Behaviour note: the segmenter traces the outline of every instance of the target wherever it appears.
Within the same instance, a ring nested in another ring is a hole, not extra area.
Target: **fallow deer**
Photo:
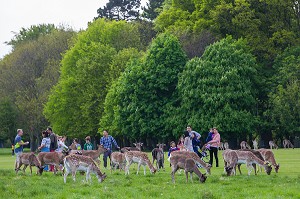
[[[93,160],[97,162],[98,166],[100,166],[100,162],[99,157],[100,155],[105,153],[106,149],[101,145],[98,145],[98,149],[96,150],[74,150],[70,151],[70,154],[79,154],[79,153],[83,155],[91,157]]]
[[[265,162],[256,157],[252,152],[248,151],[236,151],[236,152],[238,156],[238,164],[246,164],[248,171],[248,175],[250,175],[253,168],[253,163],[257,164],[263,167],[264,167],[265,171],[268,175],[270,175],[272,168],[272,167]]]
[[[146,164],[149,168],[151,173],[155,173],[156,171],[156,170],[151,163],[146,153],[139,151],[127,151],[129,152],[125,152],[125,156],[127,164],[126,165],[125,171],[125,175],[129,175],[129,168],[132,163],[136,163],[138,164],[137,173],[136,173],[137,175],[140,169],[140,166],[143,165],[144,167],[144,175],[146,175]]]
[[[241,149],[251,149],[251,148],[247,142],[246,141],[242,141],[240,144]]]
[[[228,149],[224,151],[222,155],[224,160],[224,169],[229,177],[231,175],[236,175],[236,166],[238,162],[238,156],[235,150],[232,150]]]
[[[166,145],[164,144],[157,144],[158,148],[154,148],[152,151],[152,164],[154,164],[155,159],[156,161],[157,170],[159,171],[160,168],[164,169],[164,154],[163,147]]]
[[[253,141],[252,139],[253,146],[256,151],[258,148],[258,143],[256,139],[254,139]]]
[[[29,165],[30,171],[31,176],[32,174],[32,166],[36,166],[38,168],[37,173],[37,174],[41,175],[43,172],[44,167],[42,167],[39,161],[33,152],[29,153],[23,153],[17,158],[19,158],[18,163],[16,170],[16,172],[17,174],[20,169],[20,168],[24,163],[23,172],[24,174],[25,172],[25,171],[28,165]]]
[[[225,150],[224,145],[223,141],[222,143],[221,141],[219,144],[219,149],[221,150]]]
[[[278,147],[274,141],[269,141],[270,150],[271,149],[275,148],[278,149]]]
[[[185,156],[193,159],[198,167],[201,168],[205,169],[206,170],[206,174],[210,174],[211,166],[210,164],[204,162],[195,152],[185,151],[173,151],[170,155],[170,157],[177,155],[185,155]]]
[[[113,167],[115,171],[116,169],[117,165],[121,171],[122,168],[123,169],[125,170],[126,162],[125,154],[120,152],[113,152],[111,155],[111,173],[112,171]]]
[[[41,164],[41,166],[48,165],[55,165],[54,174],[56,174],[58,169],[62,170],[62,168],[60,168],[60,164],[64,163],[63,162],[63,159],[65,155],[61,152],[40,152],[37,157]]]
[[[184,169],[185,171],[186,178],[186,182],[188,182],[188,174],[190,171],[191,180],[192,182],[192,175],[193,171],[199,178],[199,181],[203,183],[205,182],[207,177],[199,171],[199,170],[194,160],[194,159],[188,157],[182,154],[178,154],[176,155],[172,155],[170,159],[170,161],[172,169],[171,175],[172,179],[172,182],[175,183],[175,174],[178,169]]]
[[[95,162],[91,157],[82,155],[72,154],[67,156],[64,159],[65,174],[64,175],[64,183],[66,183],[66,179],[69,173],[72,173],[73,179],[75,183],[76,179],[76,172],[78,171],[82,171],[86,172],[86,181],[88,182],[89,180],[92,181],[91,178],[90,173],[94,173],[98,179],[98,182],[102,182],[106,177],[106,174],[101,172],[99,168]]]
[[[271,150],[267,149],[258,149],[259,153],[260,152],[264,159],[264,161],[268,162],[273,166],[276,173],[278,173],[278,172],[280,165],[276,163],[275,156],[274,158],[274,154]]]
[[[283,146],[286,150],[287,147],[289,150],[290,147],[294,149],[294,145],[292,144],[290,140],[286,139],[284,139],[283,142]]]
[[[121,151],[123,153],[124,153],[128,151],[141,151],[141,146],[142,148],[143,143],[139,142],[135,143],[132,143],[136,146],[134,147],[125,147],[121,148],[120,152]]]
[[[224,142],[224,150],[225,150],[229,149],[229,145],[228,142]]]
[[[253,153],[256,157],[263,161],[265,161],[261,153],[259,153],[261,152],[256,150],[250,149],[239,149],[239,151],[249,151]],[[255,173],[256,176],[257,173],[256,164],[253,163],[252,165],[254,169]],[[241,168],[240,170],[241,164],[237,164],[240,175],[241,173]]]

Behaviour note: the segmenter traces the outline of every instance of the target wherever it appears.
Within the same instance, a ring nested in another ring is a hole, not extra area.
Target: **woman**
[[[40,150],[42,151],[40,152],[50,152],[50,148],[51,140],[47,131],[43,131],[42,134],[43,139],[42,140],[41,145],[37,148]],[[44,171],[48,171],[48,165],[45,165],[44,170]]]
[[[213,154],[215,157],[216,163],[216,167],[218,167],[219,166],[218,161],[218,150],[220,142],[220,133],[219,135],[218,131],[216,127],[213,128],[213,133],[212,140],[207,143],[209,146],[210,144],[210,151],[209,149],[210,155],[210,162],[209,162],[212,166],[213,164]]]
[[[184,146],[187,151],[189,151],[194,152],[192,144],[192,140],[190,136],[189,137],[189,132],[187,131],[185,131],[184,136],[185,136],[184,141]]]

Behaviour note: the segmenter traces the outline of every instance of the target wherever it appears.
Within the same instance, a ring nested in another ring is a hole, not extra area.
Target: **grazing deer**
[[[274,141],[269,141],[270,150],[271,149],[275,148],[278,149],[278,147]]]
[[[246,141],[242,141],[240,144],[241,149],[251,149],[251,148],[247,142]]]
[[[225,150],[229,149],[229,145],[228,142],[224,142],[224,150]]]
[[[255,150],[258,149],[258,143],[256,139],[254,139],[253,141],[252,139],[253,146]]]
[[[226,149],[228,150],[224,150],[223,154],[222,154],[224,162],[224,169],[228,176],[232,175],[236,175],[236,166],[238,162],[238,156],[235,150],[234,150]]]
[[[180,169],[180,168],[185,170],[186,180],[187,183],[188,181],[188,174],[190,171],[191,182],[192,180],[192,175],[193,171],[199,178],[199,180],[202,184],[203,183],[205,182],[207,177],[199,171],[199,170],[194,160],[195,159],[193,159],[181,154],[179,154],[171,156],[170,161],[172,169],[171,175],[172,179],[172,182],[175,183],[175,178],[174,176],[177,170]]]
[[[269,162],[273,166],[276,173],[278,173],[278,172],[280,165],[276,163],[275,156],[274,158],[274,154],[271,150],[265,149],[259,149],[258,151],[260,152],[264,159],[264,161]]]
[[[294,145],[292,144],[290,140],[286,139],[284,139],[283,142],[283,146],[286,150],[287,147],[289,150],[290,147],[294,149]]]
[[[154,164],[155,159],[156,161],[157,170],[159,171],[160,168],[164,169],[164,154],[163,147],[167,145],[164,144],[157,144],[158,148],[154,148],[152,151],[152,164]]]
[[[54,174],[56,174],[58,169],[62,170],[59,165],[63,163],[63,158],[66,156],[61,152],[40,152],[37,157],[41,164],[41,166],[48,165],[55,165]]]
[[[125,175],[129,175],[129,168],[132,163],[137,163],[138,165],[137,173],[136,173],[137,175],[140,169],[140,166],[143,165],[144,167],[144,175],[146,175],[146,164],[149,167],[150,171],[150,172],[154,174],[156,171],[156,170],[151,163],[146,153],[139,151],[127,151],[125,154],[125,156],[127,164],[125,170]]]
[[[86,180],[88,183],[89,179],[91,182],[91,178],[90,173],[94,173],[98,179],[98,182],[102,182],[106,177],[106,174],[101,172],[99,168],[95,162],[91,157],[82,155],[72,154],[67,156],[64,159],[65,174],[64,175],[64,183],[66,183],[66,179],[69,173],[72,173],[73,179],[75,183],[76,179],[75,178],[77,170],[78,171],[82,171],[86,172]]]
[[[128,151],[141,151],[141,147],[143,146],[143,143],[139,142],[135,143],[132,143],[136,146],[134,147],[125,147],[121,148],[121,152],[124,153]]]
[[[210,169],[211,171],[211,165],[207,163],[204,162],[195,152],[185,151],[173,151],[170,155],[170,157],[177,155],[185,155],[185,156],[193,159],[198,167],[200,168],[204,168],[206,170],[206,174],[211,174]]]
[[[261,153],[259,153],[261,152],[256,150],[250,149],[239,149],[239,151],[249,151],[253,153],[256,157],[263,161],[265,161]],[[252,165],[254,169],[255,173],[256,176],[257,173],[256,165],[254,162]],[[241,173],[242,175],[241,171],[240,166],[241,168],[241,164],[237,164],[240,175]]]
[[[37,174],[41,175],[43,172],[44,166],[43,168],[37,158],[33,152],[30,153],[22,153],[19,157],[18,156],[19,160],[16,170],[16,174],[18,174],[18,170],[19,172],[21,166],[24,164],[23,171],[24,175],[27,167],[29,164],[30,172],[31,176],[32,174],[32,166],[36,166],[38,168],[37,173]]]
[[[79,154],[79,153],[83,155],[91,157],[93,160],[97,162],[98,166],[100,166],[100,162],[99,157],[100,155],[105,153],[106,151],[106,150],[102,145],[98,145],[98,149],[96,150],[73,150],[69,153],[72,154]]]
[[[265,171],[268,175],[270,175],[272,168],[272,167],[265,162],[256,157],[252,152],[248,151],[236,151],[236,152],[238,156],[238,164],[246,164],[248,171],[248,175],[250,175],[253,168],[253,163],[257,164],[263,167],[264,167]]]
[[[225,150],[224,145],[224,143],[222,142],[220,142],[219,147],[220,150]]]
[[[111,155],[111,171],[112,173],[112,169],[113,167],[115,171],[117,166],[118,166],[121,172],[121,169],[124,169],[125,171],[126,161],[125,154],[120,152],[113,152]]]

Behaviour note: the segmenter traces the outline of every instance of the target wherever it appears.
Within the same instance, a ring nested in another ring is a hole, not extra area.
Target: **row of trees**
[[[298,12],[295,1],[261,1],[257,0],[239,1],[178,1],[174,0],[158,1],[149,1],[143,13],[134,14],[141,1],[111,1],[103,8],[98,9],[99,18],[90,23],[87,29],[78,33],[66,28],[59,28],[52,25],[41,25],[22,30],[9,44],[14,46],[13,52],[0,61],[0,140],[13,139],[16,128],[24,128],[29,134],[33,144],[43,128],[50,124],[56,133],[81,138],[90,135],[98,137],[98,132],[107,128],[124,146],[135,140],[145,142],[149,146],[159,142],[166,142],[179,137],[188,123],[203,135],[212,126],[219,127],[223,138],[235,145],[237,141],[259,136],[265,141],[299,135],[300,131],[299,61],[300,57]]]

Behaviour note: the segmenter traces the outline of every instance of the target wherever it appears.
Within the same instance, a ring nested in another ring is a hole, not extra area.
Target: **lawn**
[[[282,198],[300,198],[300,149],[296,149],[284,150],[285,149],[274,150],[276,159],[280,164],[279,174],[272,171],[270,177],[263,172],[256,175],[247,176],[247,171],[245,165],[242,166],[243,175],[232,176],[228,177],[223,174],[223,162],[220,158],[221,167],[216,168],[212,167],[212,175],[208,176],[207,180],[204,184],[200,184],[194,174],[194,183],[190,182],[186,183],[184,174],[176,173],[176,183],[172,184],[171,180],[169,163],[166,160],[166,167],[165,171],[160,171],[152,175],[147,167],[147,176],[143,176],[143,171],[136,175],[136,165],[130,167],[130,176],[125,176],[123,172],[116,171],[111,174],[109,170],[100,169],[108,175],[103,183],[98,183],[96,177],[92,174],[93,181],[91,184],[84,181],[85,177],[78,173],[76,177],[76,182],[73,182],[70,174],[65,185],[61,175],[53,175],[53,173],[46,172],[41,176],[34,175],[29,176],[29,168],[24,176],[21,171],[17,176],[14,172],[13,168],[15,157],[12,157],[9,149],[0,149],[0,198],[98,198],[186,198],[190,199],[197,198]],[[221,158],[221,152],[219,154]]]

